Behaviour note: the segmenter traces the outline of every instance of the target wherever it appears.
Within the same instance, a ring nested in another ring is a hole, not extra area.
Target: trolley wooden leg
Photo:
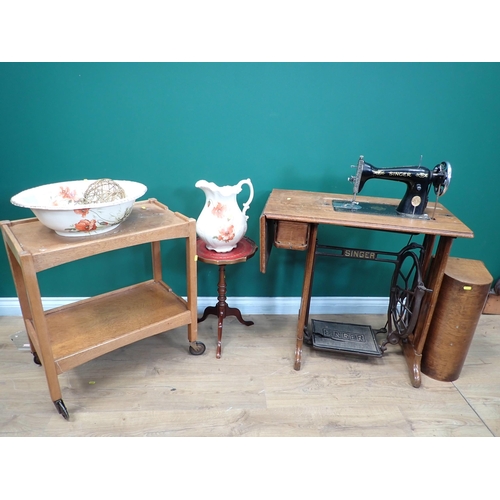
[[[196,221],[190,221],[190,236],[186,240],[186,256],[187,292],[187,297],[188,307],[191,313],[191,321],[188,325],[188,341],[193,345],[203,344],[197,342],[198,329],[197,312],[197,261],[196,238]]]
[[[56,367],[52,351],[39,288],[33,261],[24,257],[23,268],[14,257],[9,247],[6,246],[15,286],[18,296],[25,326],[35,363],[43,366],[51,398],[58,411],[65,419],[69,419],[69,415],[63,401]]]
[[[31,307],[33,315],[33,322],[28,322],[28,330],[31,336],[38,338],[39,348],[37,353],[40,362],[44,370],[51,398],[57,410],[65,419],[69,419],[69,414],[63,402],[58,376],[58,372],[50,344],[49,340],[49,336],[43,310],[40,302],[36,301],[32,301]]]

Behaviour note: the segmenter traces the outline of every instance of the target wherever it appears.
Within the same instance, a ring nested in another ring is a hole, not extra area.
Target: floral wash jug
[[[205,242],[207,249],[219,252],[228,252],[235,248],[246,232],[248,215],[244,215],[249,207],[254,195],[254,190],[250,179],[246,179],[233,186],[218,187],[215,183],[199,180],[194,186],[203,190],[207,199],[203,209],[196,222],[196,234]],[[245,184],[250,188],[249,198],[243,205],[243,211],[238,207],[237,195]]]

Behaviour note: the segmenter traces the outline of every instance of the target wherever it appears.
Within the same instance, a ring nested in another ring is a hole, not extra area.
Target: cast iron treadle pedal
[[[311,339],[312,347],[323,350],[331,350],[339,352],[381,357],[383,353],[378,345],[375,333],[370,326],[317,320],[311,319]]]

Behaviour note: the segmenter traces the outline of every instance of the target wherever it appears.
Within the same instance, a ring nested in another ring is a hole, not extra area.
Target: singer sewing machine
[[[423,166],[408,166],[385,168],[377,168],[364,161],[364,157],[360,155],[357,166],[352,164],[351,168],[357,168],[356,175],[350,176],[348,181],[353,183],[353,197],[350,202],[340,201],[334,201],[333,206],[335,211],[358,211],[362,213],[366,213],[401,216],[406,217],[428,219],[434,218],[425,213],[428,201],[429,193],[432,186],[436,195],[436,207],[438,198],[446,192],[451,180],[452,168],[449,162],[443,161],[437,165],[431,170]],[[406,193],[397,207],[380,204],[370,203],[359,203],[356,199],[357,194],[362,190],[365,184],[370,179],[382,179],[391,181],[404,182],[407,186]]]
[[[421,166],[390,169],[376,169],[361,157],[357,167],[357,174],[352,180],[354,187],[353,195],[297,190],[273,189],[260,216],[260,269],[264,274],[269,267],[271,248],[306,251],[302,292],[296,329],[295,370],[301,370],[303,343],[309,343],[314,348],[344,352],[348,349],[364,356],[381,356],[386,348],[397,341],[404,352],[412,385],[417,388],[421,385],[420,366],[423,350],[432,320],[452,243],[457,238],[474,238],[473,232],[440,203],[436,203],[433,213],[426,208],[428,193],[433,187],[438,198],[447,190],[451,177],[451,166],[446,162],[441,163],[431,171]],[[389,288],[389,300],[386,343],[382,338],[382,346],[376,337],[382,330],[364,329],[351,329],[352,324],[323,324],[310,318],[311,301],[313,294],[313,279],[316,259],[327,257],[365,259],[395,264]],[[415,240],[397,253],[371,249],[355,249],[343,245],[341,232],[337,233],[334,246],[318,241],[319,227],[324,226],[371,231],[383,231],[423,239],[420,245]],[[376,177],[404,181],[408,187],[403,200],[363,195],[356,196],[367,179]],[[375,175],[377,170],[384,173]]]

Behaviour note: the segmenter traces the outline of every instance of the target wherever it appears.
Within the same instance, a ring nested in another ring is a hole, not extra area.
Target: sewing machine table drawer
[[[307,249],[309,240],[309,224],[305,223],[286,221],[277,221],[274,243],[277,248],[280,248],[296,250],[303,250]]]

